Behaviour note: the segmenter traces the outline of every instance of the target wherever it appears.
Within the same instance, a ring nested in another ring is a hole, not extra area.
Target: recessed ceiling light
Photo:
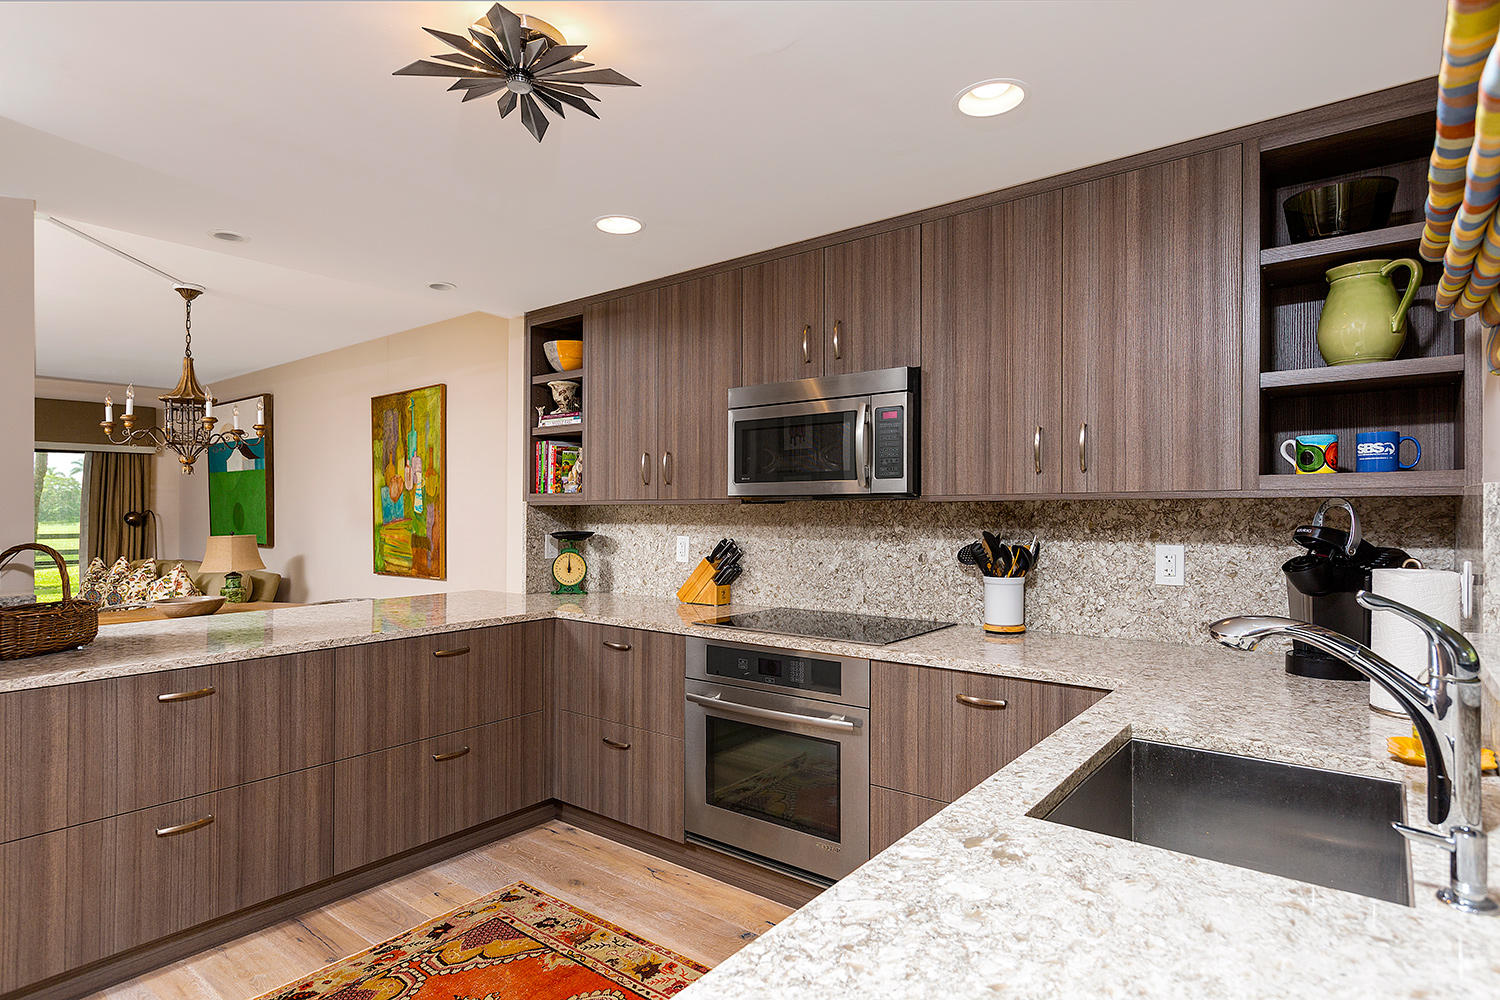
[[[457,286],[453,283],[444,281],[430,282],[427,287],[432,290],[443,292],[455,290]]]
[[[642,229],[642,222],[632,217],[620,215],[607,215],[594,220],[597,229],[608,234],[625,235],[637,233]]]
[[[1017,80],[997,78],[980,82],[966,89],[956,97],[957,109],[965,115],[976,117],[991,117],[1012,110],[1022,102],[1025,96],[1024,84]]]
[[[225,229],[210,230],[209,235],[214,239],[226,242],[237,243],[245,242],[249,239],[243,234],[238,232]]]

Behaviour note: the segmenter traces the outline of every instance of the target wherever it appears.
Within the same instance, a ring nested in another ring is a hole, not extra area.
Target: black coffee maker
[[[1333,498],[1321,504],[1311,524],[1296,527],[1293,538],[1308,551],[1286,562],[1282,568],[1287,579],[1290,617],[1327,627],[1367,646],[1370,641],[1370,612],[1356,603],[1355,592],[1369,588],[1371,569],[1402,566],[1410,557],[1401,549],[1375,546],[1364,540],[1356,513],[1347,499]],[[1322,679],[1360,681],[1367,678],[1334,656],[1295,640],[1285,659],[1285,670],[1291,674]],[[1348,532],[1324,524],[1327,513],[1337,507],[1347,512],[1350,523]]]

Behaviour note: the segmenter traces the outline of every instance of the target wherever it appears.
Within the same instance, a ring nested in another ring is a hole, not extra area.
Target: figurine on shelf
[[[556,405],[553,414],[564,414],[575,413],[580,410],[579,395],[580,383],[573,381],[552,381],[547,383],[552,392],[554,401]]]

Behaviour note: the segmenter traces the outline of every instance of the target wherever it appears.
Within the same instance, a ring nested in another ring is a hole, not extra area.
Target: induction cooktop
[[[793,608],[773,608],[728,615],[720,618],[700,621],[702,625],[881,646],[949,627],[956,623],[930,620],[880,616]]]

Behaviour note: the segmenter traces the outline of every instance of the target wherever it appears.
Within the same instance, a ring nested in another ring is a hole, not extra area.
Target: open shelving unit
[[[561,372],[554,371],[546,358],[543,347],[546,342],[559,339],[584,339],[584,321],[581,313],[528,321],[526,336],[526,361],[530,390],[526,395],[526,424],[530,429],[527,444],[524,449],[525,473],[523,481],[529,503],[565,505],[587,503],[588,469],[585,463],[582,490],[577,493],[540,493],[535,490],[536,461],[535,446],[538,442],[551,441],[582,447],[588,408],[588,386],[585,367]],[[561,380],[579,382],[583,423],[549,427],[539,426],[536,407],[543,406],[550,410],[554,402],[548,383]]]
[[[1480,374],[1477,325],[1437,312],[1433,301],[1441,266],[1424,262],[1421,285],[1407,315],[1407,336],[1400,356],[1392,361],[1327,366],[1316,347],[1317,324],[1328,289],[1324,272],[1341,264],[1372,259],[1418,258],[1428,163],[1435,129],[1434,100],[1415,93],[1411,98],[1345,121],[1331,118],[1286,134],[1269,134],[1245,146],[1246,365],[1246,487],[1268,495],[1448,495],[1462,493],[1477,481]],[[1399,183],[1389,223],[1375,230],[1292,244],[1282,205],[1301,190],[1348,179],[1379,175],[1395,177]],[[1356,433],[1392,429],[1419,439],[1423,454],[1414,470],[1390,473],[1353,473]],[[1340,437],[1339,475],[1297,475],[1279,452],[1283,442],[1299,434],[1332,433]]]

